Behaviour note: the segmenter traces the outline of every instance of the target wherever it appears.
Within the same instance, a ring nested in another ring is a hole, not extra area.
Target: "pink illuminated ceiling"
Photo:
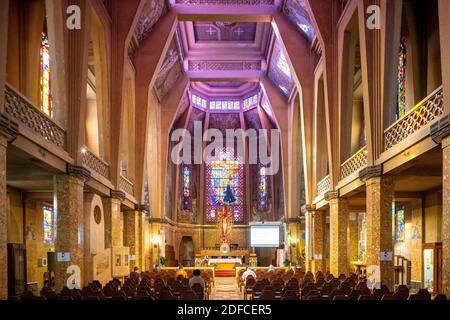
[[[163,0],[145,0],[145,6],[139,18],[134,35],[137,48],[144,41],[155,25],[170,9],[178,14],[179,22],[176,31],[157,78],[154,90],[161,101],[184,72],[191,81],[190,88],[201,95],[222,97],[241,98],[259,91],[259,80],[267,75],[287,98],[291,97],[294,87],[294,80],[283,48],[272,29],[271,20],[257,18],[260,13],[263,18],[267,13],[278,11],[285,15],[288,20],[297,27],[299,33],[311,42],[316,35],[308,11],[307,0],[171,0],[167,2]],[[232,21],[242,12],[249,12],[249,20]],[[222,15],[223,21],[216,21]],[[226,15],[222,12],[231,12]],[[252,13],[256,18],[252,18]]]

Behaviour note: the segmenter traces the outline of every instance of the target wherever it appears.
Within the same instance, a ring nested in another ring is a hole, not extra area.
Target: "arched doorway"
[[[193,236],[183,236],[180,243],[179,252],[179,263],[183,265],[184,266],[194,266],[194,256],[195,250],[194,243],[192,237]]]

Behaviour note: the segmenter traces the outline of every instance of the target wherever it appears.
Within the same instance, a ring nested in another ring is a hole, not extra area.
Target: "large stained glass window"
[[[46,32],[41,33],[40,58],[40,107],[43,112],[50,117],[52,117],[52,102],[51,91],[50,68],[50,62],[49,43],[48,36]]]
[[[397,87],[398,90],[397,95],[397,105],[396,116],[397,120],[404,116],[406,109],[406,63],[407,55],[405,41],[403,38],[400,43],[399,58],[398,70]]]
[[[226,205],[234,212],[234,222],[244,222],[244,198],[243,191],[244,175],[243,162],[236,157],[232,151],[224,150],[214,159],[207,159],[206,172],[207,197],[206,214],[206,220],[208,223],[215,222],[217,210]],[[231,203],[226,203],[226,198],[231,196],[235,200]]]
[[[182,210],[186,211],[190,211],[192,209],[191,192],[191,175],[192,171],[189,165],[183,165],[182,168],[183,193]]]
[[[45,206],[41,209],[43,210],[44,224],[44,242],[50,244],[54,244],[56,230],[55,229],[56,224],[54,211],[51,207]]]
[[[269,176],[265,173],[266,168],[262,166],[259,167],[258,196],[258,211],[263,212],[267,212],[269,209]]]

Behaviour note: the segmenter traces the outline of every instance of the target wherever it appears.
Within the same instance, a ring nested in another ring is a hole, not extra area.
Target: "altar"
[[[248,263],[249,250],[243,249],[231,250],[225,254],[219,250],[215,249],[205,249],[200,251],[200,257],[208,257],[208,261],[207,266],[215,266],[216,269],[233,269],[236,267],[242,266],[243,264]]]

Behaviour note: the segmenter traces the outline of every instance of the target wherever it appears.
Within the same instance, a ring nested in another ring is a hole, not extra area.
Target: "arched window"
[[[192,209],[191,188],[191,175],[192,171],[189,165],[183,165],[182,168],[183,193],[182,208],[183,211],[191,211]]]
[[[47,116],[52,117],[52,102],[51,91],[50,68],[50,61],[49,42],[47,32],[43,31],[41,34],[40,57],[40,108]]]
[[[397,120],[404,116],[406,109],[406,63],[407,55],[405,41],[403,38],[400,43],[399,60],[398,68],[397,83],[397,90],[398,88],[397,97],[397,103],[396,118]]]
[[[265,212],[269,210],[269,177],[265,172],[266,168],[262,166],[261,165],[259,169],[258,190],[258,211],[263,212]]]
[[[55,215],[52,207],[46,206],[45,206],[41,209],[43,210],[43,215],[44,221],[43,225],[44,229],[44,242],[48,244],[54,244],[55,237],[56,231],[55,225],[56,227]]]

